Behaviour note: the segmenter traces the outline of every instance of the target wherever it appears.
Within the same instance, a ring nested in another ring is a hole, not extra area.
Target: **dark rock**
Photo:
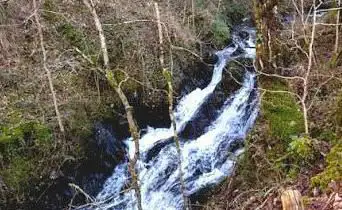
[[[205,57],[204,55],[203,62],[205,62],[207,64],[215,65],[213,64],[217,63],[218,59],[219,59],[217,55],[216,54],[212,52],[207,52],[209,53],[206,53]]]
[[[240,31],[239,30],[238,35],[241,39],[248,39],[249,37],[249,33],[246,31]]]
[[[40,199],[29,204],[24,208],[31,209],[41,209],[58,210],[68,205],[71,200],[73,200],[73,205],[80,205],[86,203],[84,196],[76,192],[68,185],[71,183],[78,185],[85,192],[91,196],[96,196],[101,189],[105,181],[112,173],[116,165],[124,160],[125,156],[125,147],[123,143],[116,138],[112,126],[98,122],[94,124],[93,138],[85,141],[89,143],[83,145],[85,148],[85,157],[78,161],[72,158],[66,160],[62,166],[61,171],[52,171],[51,176],[47,178],[50,179],[42,182],[50,183],[45,192],[41,193]]]
[[[193,66],[186,69],[184,69],[182,77],[179,86],[176,90],[179,94],[181,97],[186,95],[191,92],[197,88],[203,89],[204,88],[210,83],[212,75],[212,67],[211,67],[206,64],[202,62],[198,61]]]
[[[117,140],[114,134],[113,128],[110,127],[98,122],[99,123],[95,123],[94,130],[94,142],[96,145],[96,149],[101,152],[99,153],[103,156],[107,156],[115,161],[117,158],[118,154],[124,154],[124,146],[122,142]]]

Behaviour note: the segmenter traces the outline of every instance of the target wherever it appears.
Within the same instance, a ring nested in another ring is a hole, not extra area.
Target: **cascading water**
[[[242,87],[230,97],[226,101],[218,112],[217,116],[205,130],[202,135],[195,139],[181,139],[182,163],[182,170],[184,174],[185,190],[186,195],[190,196],[204,188],[218,183],[230,174],[237,155],[242,151],[242,143],[254,122],[258,112],[258,96],[254,73],[246,71],[244,77]],[[144,209],[182,209],[184,205],[180,189],[179,172],[179,167],[177,163],[177,153],[173,139],[173,132],[172,128],[148,128],[147,132],[140,140],[140,157],[137,166],[142,197],[142,205]],[[174,113],[176,118],[177,132],[181,132],[184,128],[198,113],[202,105],[215,90],[222,78],[222,73],[226,63],[233,58],[240,57],[253,58],[255,54],[254,41],[255,33],[253,29],[244,27],[237,30],[233,35],[233,45],[216,53],[219,59],[214,68],[212,79],[208,86],[203,89],[197,89],[182,98],[176,107]],[[108,178],[101,192],[96,196],[97,204],[95,209],[136,209],[136,202],[134,191],[126,188],[130,182],[128,170],[128,161],[126,160],[115,168],[112,176]],[[134,146],[131,138],[126,141],[128,155],[132,156],[134,152]],[[238,49],[242,49],[243,53],[235,56]],[[240,36],[241,32],[248,33],[246,37]]]

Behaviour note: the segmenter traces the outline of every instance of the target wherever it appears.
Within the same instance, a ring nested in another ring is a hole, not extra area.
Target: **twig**
[[[88,201],[91,201],[91,203],[95,203],[95,199],[94,199],[82,189],[78,186],[72,183],[69,183],[68,185],[73,188],[77,191],[81,193],[85,196]]]

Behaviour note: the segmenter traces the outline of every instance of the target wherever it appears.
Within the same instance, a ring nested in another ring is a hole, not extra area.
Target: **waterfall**
[[[181,139],[182,163],[182,170],[184,174],[185,190],[186,195],[190,196],[202,189],[220,182],[230,174],[237,157],[242,152],[242,145],[248,131],[253,125],[258,113],[258,93],[256,89],[255,73],[246,70],[241,88],[228,98],[218,112],[218,116],[206,128],[202,135],[195,139]],[[153,128],[149,127],[140,140],[140,158],[137,164],[137,168],[142,197],[142,205],[144,209],[152,210],[157,209],[183,209],[183,202],[180,190],[179,173],[179,167],[177,160],[177,152],[173,138],[173,128]],[[254,58],[255,52],[253,35],[254,29],[244,27],[233,34],[234,44],[216,53],[219,59],[214,68],[211,82],[203,89],[198,88],[182,98],[175,108],[174,113],[176,120],[177,132],[181,132],[184,128],[198,113],[201,107],[208,99],[222,79],[223,69],[230,60],[237,57]],[[102,190],[96,197],[96,209],[136,209],[136,202],[134,190],[128,188],[130,181],[128,170],[128,158],[115,168],[112,176],[107,179]],[[134,153],[134,145],[131,138],[124,141],[127,146],[127,153],[132,157]],[[238,34],[242,31],[248,33],[249,37],[242,37]],[[243,53],[236,56],[238,48],[242,49]]]

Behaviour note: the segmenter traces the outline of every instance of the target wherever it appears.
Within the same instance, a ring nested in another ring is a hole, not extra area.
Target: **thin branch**
[[[44,40],[42,28],[40,21],[39,15],[37,11],[38,7],[37,6],[36,0],[33,0],[33,6],[35,11],[33,14],[34,18],[36,22],[38,32],[40,43],[43,59],[43,67],[46,72],[48,78],[50,90],[51,92],[54,106],[57,119],[59,126],[61,132],[64,133],[65,130],[63,125],[61,115],[59,111],[56,95],[54,88],[51,72],[47,66],[47,54],[44,45]]]
[[[72,183],[67,184],[71,187],[75,189],[75,191],[77,191],[84,195],[88,201],[92,202],[90,203],[95,203],[95,199],[93,198],[82,189],[78,186]]]

